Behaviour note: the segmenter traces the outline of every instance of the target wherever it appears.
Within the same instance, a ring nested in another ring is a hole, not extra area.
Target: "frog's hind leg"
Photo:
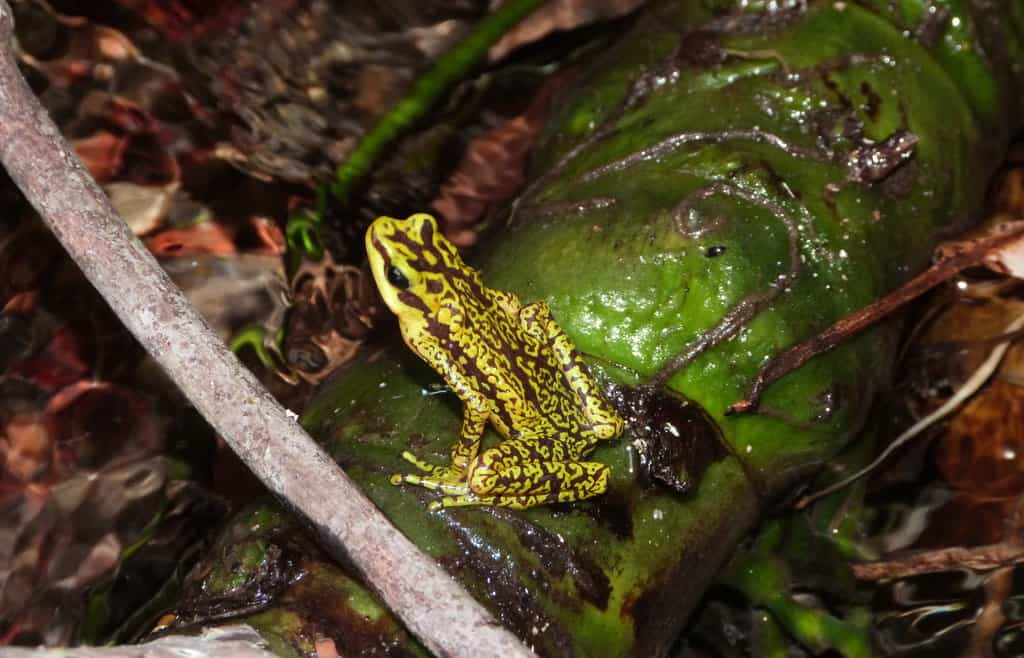
[[[522,437],[505,441],[480,455],[470,467],[467,482],[471,493],[444,498],[444,506],[480,504],[502,506],[522,509],[551,502],[566,502],[586,499],[606,492],[610,471],[607,465],[597,462],[573,461],[565,452],[565,444],[561,441],[531,437]]]
[[[558,502],[556,494],[542,494],[530,496],[479,496],[473,493],[454,496],[446,496],[440,501],[435,501],[430,504],[430,509],[435,510],[444,507],[481,506],[507,507],[513,509],[527,509],[535,506]]]

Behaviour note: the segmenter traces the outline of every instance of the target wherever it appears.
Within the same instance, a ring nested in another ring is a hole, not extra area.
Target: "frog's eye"
[[[409,289],[410,283],[408,279],[396,266],[392,265],[387,268],[386,276],[389,283],[402,290]]]

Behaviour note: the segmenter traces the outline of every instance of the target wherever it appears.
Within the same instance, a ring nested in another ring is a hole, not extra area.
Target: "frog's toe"
[[[430,489],[435,489],[436,487],[433,481],[428,479],[424,479],[421,475],[413,474],[393,474],[390,479],[391,483],[395,485],[406,484],[410,484],[424,487]]]
[[[440,501],[434,502],[441,507],[456,507],[482,505],[487,506],[494,505],[494,497],[490,496],[479,496],[470,492],[459,494],[446,496]]]
[[[402,458],[415,466],[421,471],[430,474],[434,473],[443,467],[431,464],[420,459],[407,450],[402,453]]]
[[[419,486],[434,491],[438,491],[450,495],[463,495],[469,493],[470,489],[460,474],[452,472],[441,467],[436,467],[435,475],[424,476],[413,474],[394,474],[390,480],[392,484],[399,485],[404,483]]]

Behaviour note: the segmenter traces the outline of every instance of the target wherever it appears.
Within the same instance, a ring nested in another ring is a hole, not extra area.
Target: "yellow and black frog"
[[[392,476],[393,484],[409,483],[444,492],[446,497],[430,506],[491,505],[523,509],[547,503],[582,500],[606,491],[610,467],[599,462],[583,461],[599,441],[620,436],[624,421],[605,400],[571,340],[552,318],[545,302],[523,305],[513,293],[485,288],[477,271],[466,265],[453,245],[441,234],[433,216],[417,213],[404,220],[381,216],[371,224],[365,239],[372,273],[386,305],[396,314],[406,344],[441,375],[464,405],[462,434],[453,447],[451,466],[438,466],[423,462],[407,451],[402,455],[422,473]],[[489,421],[505,439],[496,447],[480,452],[481,437]]]

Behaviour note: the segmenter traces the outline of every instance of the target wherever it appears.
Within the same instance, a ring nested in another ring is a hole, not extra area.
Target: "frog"
[[[525,509],[550,503],[580,501],[602,494],[608,489],[610,466],[586,459],[601,442],[617,438],[624,430],[624,420],[608,401],[570,337],[555,321],[547,302],[522,303],[515,293],[486,287],[479,272],[465,263],[456,247],[443,235],[434,216],[419,212],[404,219],[381,216],[371,223],[365,237],[369,268],[385,305],[396,316],[404,344],[439,374],[463,405],[461,432],[452,445],[449,465],[434,465],[405,450],[401,456],[418,471],[392,475],[391,484],[414,484],[440,493],[441,499],[430,502],[429,509],[473,505]],[[482,450],[482,439],[488,424],[502,437],[498,445]]]

